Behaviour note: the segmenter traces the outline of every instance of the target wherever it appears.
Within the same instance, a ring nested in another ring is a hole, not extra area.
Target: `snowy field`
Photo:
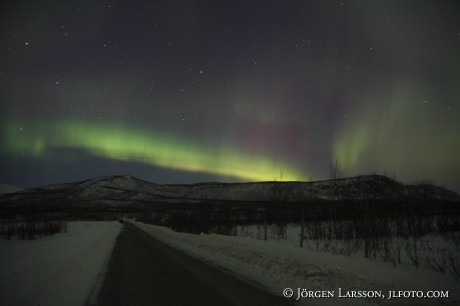
[[[61,233],[35,240],[0,240],[0,305],[17,306],[38,305],[45,306],[64,305],[68,306],[75,305],[82,306],[86,303],[103,269],[105,263],[110,255],[122,225],[113,221],[111,222],[68,222],[68,233]]]
[[[454,281],[451,275],[427,270],[401,266],[395,268],[390,264],[377,261],[370,261],[358,256],[350,257],[323,252],[312,251],[309,247],[299,248],[293,232],[287,232],[294,239],[265,241],[247,237],[211,235],[197,235],[175,232],[168,228],[132,222],[137,226],[158,239],[189,254],[231,271],[240,277],[258,284],[277,295],[282,295],[285,288],[292,288],[294,295],[291,299],[297,299],[298,288],[306,289],[310,292],[329,291],[334,293],[334,298],[301,298],[297,303],[301,305],[460,305],[460,284]],[[43,306],[64,305],[86,305],[99,278],[100,281],[104,265],[108,259],[122,225],[117,222],[70,222],[68,228],[68,232],[31,241],[10,240],[0,240],[0,305],[39,305]],[[428,299],[404,298],[387,299],[389,292],[402,290],[433,291],[449,291],[449,298]],[[340,287],[342,296],[355,291],[381,291],[385,298],[364,299],[350,298],[338,298]],[[249,229],[239,230],[239,234],[260,235]]]
[[[276,295],[282,295],[285,288],[292,288],[294,292],[293,300],[297,299],[299,288],[311,291],[330,291],[334,293],[334,298],[301,298],[297,303],[307,305],[460,305],[460,284],[456,282],[451,275],[428,270],[405,267],[394,268],[391,264],[377,261],[370,261],[358,256],[350,257],[323,252],[312,251],[308,248],[301,248],[287,240],[267,241],[244,237],[214,235],[198,235],[175,232],[168,228],[144,224],[139,222],[132,222],[137,226],[163,242],[194,256],[230,270],[243,278],[262,285]],[[388,299],[390,291],[405,291],[409,290],[422,291],[424,295],[431,291],[448,291],[449,298],[428,299],[406,298],[398,298]],[[352,291],[380,291],[386,298],[339,298],[339,288],[342,288],[341,295],[352,294]]]
[[[417,247],[417,260],[420,268],[426,268],[426,258],[435,259],[437,263],[442,263],[443,258],[442,254],[454,254],[452,259],[456,259],[456,264],[452,265],[444,265],[444,273],[451,276],[454,280],[458,279],[458,272],[455,276],[449,271],[449,267],[455,270],[460,268],[460,247],[459,242],[453,242],[451,234],[450,237],[431,234],[428,234],[416,239]],[[321,238],[317,239],[308,239],[307,230],[304,231],[306,238],[303,243],[303,247],[313,251],[327,252],[344,256],[357,257],[364,257],[364,240],[349,239],[347,244],[343,238],[342,240]],[[373,253],[372,260],[393,263],[398,268],[404,268],[415,269],[413,253],[408,254],[406,249],[408,242],[413,250],[413,236],[405,237],[393,237],[381,240],[389,242],[388,247],[390,258],[384,256],[386,250],[376,251]],[[281,240],[276,233],[277,229],[267,225],[267,240],[281,243],[285,243],[298,247],[300,244],[300,238],[301,226],[292,224],[287,227],[286,234],[286,240]],[[247,226],[238,226],[236,235],[242,237],[249,237],[253,239],[264,240],[264,225],[249,225]],[[325,226],[320,229],[323,231],[327,231],[331,229],[333,222],[325,221]],[[453,234],[458,238],[460,233],[457,232]],[[399,259],[398,256],[398,246],[399,248]]]

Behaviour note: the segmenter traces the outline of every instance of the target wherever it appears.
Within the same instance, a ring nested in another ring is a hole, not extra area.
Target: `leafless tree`
[[[334,190],[337,200],[339,200],[339,184],[338,179],[342,178],[343,176],[342,171],[341,173],[341,168],[339,164],[337,159],[336,158],[334,165],[331,160],[330,167],[330,177],[333,181]]]
[[[287,212],[284,205],[288,198],[289,194],[289,188],[282,182],[283,178],[283,173],[284,172],[280,171],[280,177],[278,182],[275,177],[273,185],[272,190],[274,205],[272,212],[273,213],[272,217],[275,223],[271,226],[273,231],[278,237],[282,239],[286,239],[286,233],[288,225],[286,218]]]
[[[415,184],[418,188],[418,189],[422,196],[424,202],[426,202],[432,200],[434,193],[434,181],[431,179],[423,179],[415,182]]]
[[[342,175],[340,166],[337,159],[336,158],[334,165],[331,160],[330,165],[330,178],[333,179],[337,179],[342,178]]]

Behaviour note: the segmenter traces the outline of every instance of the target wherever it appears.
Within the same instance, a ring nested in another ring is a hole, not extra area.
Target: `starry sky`
[[[5,1],[1,3],[0,60],[0,183],[26,188],[47,184],[77,181],[107,175],[130,175],[156,183],[190,183],[207,181],[238,182],[281,179],[302,181],[328,179],[330,162],[337,160],[345,177],[371,173],[384,174],[407,183],[429,178],[458,192],[460,187],[460,7],[457,1],[272,1],[132,0],[68,1]]]

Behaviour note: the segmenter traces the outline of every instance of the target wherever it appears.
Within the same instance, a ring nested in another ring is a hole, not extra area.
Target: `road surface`
[[[279,296],[274,296],[259,288],[227,273],[216,267],[192,257],[166,245],[129,223],[125,223],[124,227],[118,237],[108,264],[105,276],[97,298],[97,305],[101,306],[130,305],[223,305],[294,305],[293,301],[284,298],[281,291]]]

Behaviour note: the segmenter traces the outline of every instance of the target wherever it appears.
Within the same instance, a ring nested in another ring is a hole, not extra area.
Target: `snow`
[[[0,194],[5,194],[18,192],[22,190],[21,188],[15,186],[9,185],[1,185],[0,183]]]
[[[300,299],[297,303],[310,305],[458,305],[460,300],[459,282],[457,284],[451,275],[423,269],[418,270],[401,267],[394,268],[391,264],[375,261],[370,261],[361,257],[350,257],[323,252],[312,251],[292,244],[285,240],[271,241],[266,241],[243,237],[215,235],[198,235],[174,232],[169,228],[132,222],[137,226],[159,240],[191,255],[228,270],[242,278],[259,284],[266,289],[276,295],[282,295],[284,288],[292,288],[294,292],[293,300],[297,298],[298,289],[335,291],[335,298],[314,298]],[[425,293],[429,291],[449,291],[449,298],[439,299],[372,299],[338,298],[339,292],[338,288],[342,288],[342,295],[351,290],[360,291],[381,291],[388,298],[389,291],[412,290],[420,290]]]
[[[135,225],[156,238],[178,249],[230,272],[240,278],[264,288],[276,295],[280,296],[285,288],[293,288],[295,300],[298,289],[334,291],[334,298],[302,298],[296,303],[303,305],[459,305],[460,297],[459,283],[456,283],[451,275],[423,269],[418,270],[402,266],[395,268],[390,264],[377,261],[369,261],[360,256],[350,257],[324,252],[313,251],[309,248],[301,248],[291,240],[273,240],[265,241],[247,237],[178,233],[168,228],[130,221]],[[31,241],[10,240],[0,240],[0,305],[39,305],[43,306],[64,305],[86,305],[98,290],[96,285],[101,283],[104,267],[108,260],[122,225],[117,222],[70,222],[67,232]],[[410,290],[420,290],[424,292],[437,290],[449,292],[449,299],[371,299],[337,298],[341,287],[344,295],[347,291],[380,290],[387,297],[389,291]],[[288,236],[295,237],[293,233],[288,231]]]
[[[85,305],[110,255],[122,225],[117,222],[94,222],[69,222],[67,233],[61,233],[35,240],[0,240],[0,305],[39,305],[43,306],[62,305]]]

